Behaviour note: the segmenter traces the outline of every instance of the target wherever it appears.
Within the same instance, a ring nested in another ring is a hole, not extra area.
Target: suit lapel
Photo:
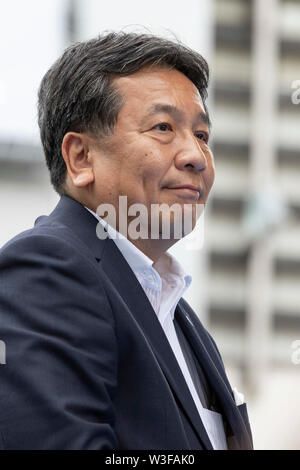
[[[238,447],[242,449],[251,449],[252,445],[244,422],[236,405],[233,397],[231,393],[231,388],[225,373],[220,359],[216,351],[214,346],[205,330],[199,320],[198,329],[191,318],[195,316],[194,312],[190,316],[186,306],[187,304],[181,300],[178,305],[176,311],[177,318],[191,345],[200,363],[203,368],[210,383],[218,398],[224,413],[228,421],[238,443]]]
[[[108,239],[105,248],[101,262],[101,267],[116,289],[116,295],[120,294],[127,305],[130,312],[141,329],[161,368],[169,385],[179,402],[198,436],[206,449],[213,449],[198,412],[177,361],[157,317],[145,293],[128,264],[112,240]]]

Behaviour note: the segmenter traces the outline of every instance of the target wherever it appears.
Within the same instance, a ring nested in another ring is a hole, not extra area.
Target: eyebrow
[[[175,120],[179,122],[184,121],[184,113],[180,109],[173,105],[160,103],[152,105],[148,111],[147,117],[160,113],[164,113],[168,114]],[[206,125],[210,130],[211,126],[211,122],[209,117],[207,113],[200,111],[196,116],[194,120],[195,123],[202,123]]]

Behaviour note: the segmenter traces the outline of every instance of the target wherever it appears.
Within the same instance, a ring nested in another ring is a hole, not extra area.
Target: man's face
[[[123,98],[124,103],[118,116],[113,135],[99,139],[97,146],[94,171],[97,203],[110,203],[118,207],[118,196],[127,196],[128,207],[136,203],[144,204],[150,212],[151,204],[160,204],[165,203],[171,206],[175,203],[182,205],[205,204],[214,180],[214,168],[213,157],[208,145],[209,129],[202,100],[196,87],[187,77],[178,71],[160,67],[146,68],[132,75],[118,78],[113,82]],[[177,188],[188,185],[199,189],[199,191],[185,188]]]

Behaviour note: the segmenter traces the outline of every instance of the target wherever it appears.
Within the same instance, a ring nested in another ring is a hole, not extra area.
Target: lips
[[[169,186],[165,188],[167,189],[177,191],[181,193],[187,197],[191,196],[197,200],[199,199],[203,192],[201,188],[197,186],[188,184],[188,185]]]

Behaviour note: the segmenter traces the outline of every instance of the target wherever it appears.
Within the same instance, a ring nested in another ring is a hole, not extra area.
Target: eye
[[[208,143],[209,137],[207,133],[205,132],[196,132],[195,135],[198,139],[204,141],[206,143]]]
[[[155,124],[154,129],[160,130],[158,131],[162,132],[171,131],[172,129],[170,125],[166,123],[160,123],[156,125]]]

